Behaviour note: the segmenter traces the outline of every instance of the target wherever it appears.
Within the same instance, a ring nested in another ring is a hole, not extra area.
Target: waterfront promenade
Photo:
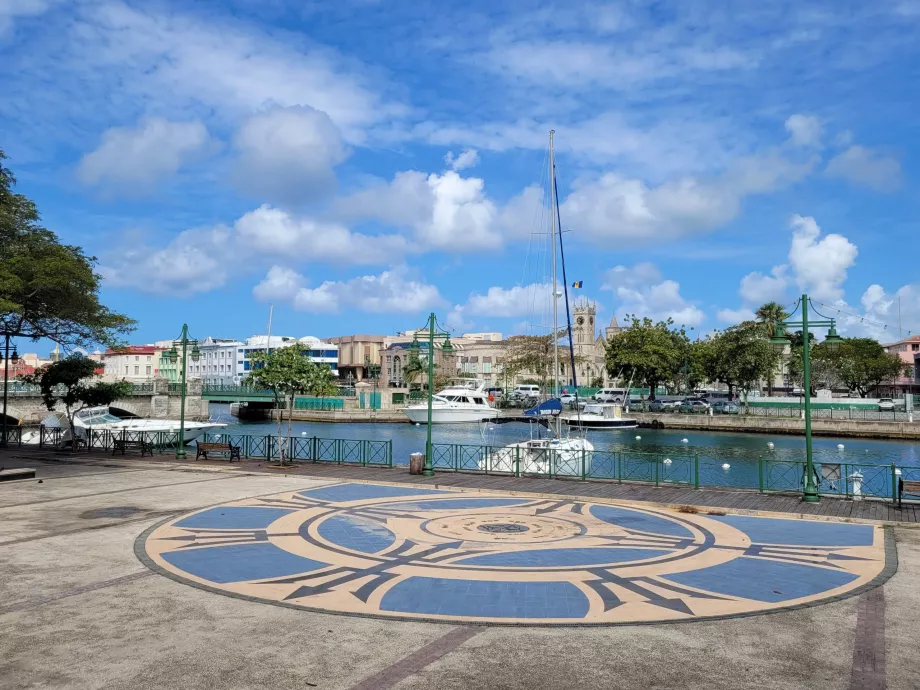
[[[823,566],[822,572],[842,573],[856,566],[889,577],[882,585],[813,606],[786,609],[779,599],[801,593],[770,582],[781,594],[746,595],[777,599],[778,611],[766,615],[621,627],[493,627],[454,620],[442,623],[319,613],[314,604],[295,609],[188,585],[206,575],[217,582],[240,577],[235,561],[213,561],[217,570],[197,571],[193,562],[180,563],[186,570],[167,578],[140,562],[156,525],[188,520],[234,519],[234,524],[185,523],[183,529],[251,530],[230,513],[236,505],[289,510],[282,502],[299,495],[309,502],[347,501],[329,506],[347,510],[360,495],[365,516],[381,515],[374,494],[394,492],[404,530],[415,511],[435,509],[423,499],[449,500],[454,494],[417,494],[436,487],[404,470],[310,465],[278,472],[252,463],[177,463],[166,458],[112,458],[108,453],[70,454],[9,449],[0,455],[2,466],[29,463],[38,470],[37,480],[0,484],[0,618],[6,632],[0,644],[0,687],[153,688],[172,687],[383,688],[636,688],[914,688],[918,670],[913,643],[920,631],[915,613],[920,602],[920,530],[906,524],[888,529],[897,547],[897,562],[838,560],[845,568]],[[641,509],[624,523],[602,506],[627,507],[601,495],[578,498],[596,483],[447,474],[434,477],[440,490],[460,487],[462,500],[518,501],[487,510],[509,510],[497,524],[523,523],[533,533],[545,527],[532,521],[563,522],[579,503],[595,516],[668,550],[685,548],[674,541],[683,518],[698,526],[729,518],[745,508],[706,511],[706,503],[720,494],[726,504],[744,492],[695,491],[699,514],[669,511],[660,504],[673,488],[632,487],[637,493],[618,495]],[[612,583],[603,586],[626,602],[609,612],[646,607],[663,617],[686,618],[677,600],[690,595],[677,593],[648,604],[648,582],[642,595]],[[791,520],[785,539],[803,540],[821,526],[872,529],[873,523],[842,525],[837,518],[815,522]],[[318,528],[321,540],[374,549],[372,541],[354,542],[344,522],[331,531]],[[844,532],[841,556],[858,554],[857,532]],[[733,553],[730,531],[714,533],[720,553]],[[720,603],[698,599],[688,605],[695,614]],[[778,513],[785,497],[759,495]],[[569,597],[568,615],[580,614],[577,598]],[[710,590],[707,595],[736,600],[739,595]],[[207,518],[207,506],[225,506]],[[853,503],[826,499],[820,506]],[[699,596],[708,592],[676,583]],[[706,586],[725,588],[716,577]],[[640,489],[651,495],[638,503]]]

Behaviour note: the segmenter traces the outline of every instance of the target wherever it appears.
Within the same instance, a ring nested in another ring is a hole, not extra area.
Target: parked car
[[[567,393],[560,395],[560,400],[563,406],[574,406],[576,401],[576,396],[573,394]]]
[[[741,414],[741,406],[733,401],[724,400],[720,400],[713,403],[711,407],[714,413],[721,414]]]
[[[596,392],[593,399],[598,402],[615,403],[621,403],[625,401],[627,396],[626,388],[605,388]]]
[[[516,386],[509,396],[509,400],[518,401],[539,397],[540,393],[540,386],[533,384],[522,384],[517,386]]]
[[[680,411],[683,413],[702,413],[709,410],[709,406],[705,401],[694,399],[689,399],[682,402],[680,406]]]
[[[893,399],[889,398],[880,398],[878,403],[878,407],[879,411],[895,411],[895,403]]]
[[[667,408],[664,401],[658,400],[657,399],[652,401],[648,404],[648,410],[651,412],[664,412]]]

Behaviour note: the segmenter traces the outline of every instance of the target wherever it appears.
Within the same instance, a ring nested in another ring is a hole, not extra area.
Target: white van
[[[627,397],[627,390],[624,388],[604,388],[594,393],[594,400],[598,402],[617,403],[623,403]]]
[[[519,400],[534,397],[538,397],[540,394],[540,386],[533,384],[523,384],[515,387],[510,396],[511,399],[517,399]]]

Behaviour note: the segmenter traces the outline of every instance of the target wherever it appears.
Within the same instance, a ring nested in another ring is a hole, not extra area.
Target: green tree
[[[309,390],[310,394],[317,397],[323,397],[336,395],[339,392],[337,379],[328,365],[322,364],[315,364],[313,375],[310,381]]]
[[[778,356],[767,339],[760,325],[750,320],[727,329],[704,341],[702,356],[706,378],[726,384],[731,395],[736,388],[746,391],[753,389],[760,381],[771,375],[777,363]]]
[[[640,319],[634,316],[627,316],[630,325],[609,339],[606,346],[606,367],[611,376],[619,375],[628,380],[646,385],[650,390],[650,398],[654,398],[658,384],[671,383],[677,379],[681,368],[689,358],[690,342],[684,328],[673,329],[673,320],[654,322],[648,318]]]
[[[24,377],[27,382],[39,385],[44,403],[50,412],[59,404],[64,407],[71,439],[77,438],[74,420],[76,413],[87,407],[107,406],[130,393],[132,389],[131,384],[125,381],[111,383],[93,380],[96,376],[97,362],[81,356],[71,356],[48,365],[29,377]],[[72,451],[78,444],[71,442]]]
[[[272,391],[279,411],[278,417],[277,452],[280,465],[284,466],[286,450],[282,429],[285,407],[288,412],[288,432],[287,437],[291,437],[292,416],[296,395],[309,391],[313,382],[317,380],[317,365],[306,356],[302,345],[296,344],[267,351],[252,352],[249,357],[253,367],[245,382],[249,384]]]
[[[857,392],[861,397],[865,397],[882,383],[905,375],[910,367],[895,354],[887,352],[876,340],[869,338],[846,338],[833,355],[834,361],[839,378],[849,389]]]
[[[776,332],[776,323],[787,319],[789,315],[785,308],[777,302],[772,301],[764,304],[759,308],[755,312],[756,321],[761,324],[767,338],[772,338]],[[772,369],[768,374],[767,378],[768,392],[769,397],[773,395],[773,388],[774,372]]]
[[[552,375],[554,360],[554,340],[552,334],[542,336],[524,335],[512,336],[506,339],[504,346],[504,352],[500,362],[503,368],[509,375],[513,382],[514,378],[522,374],[531,374],[534,381],[542,390],[546,390],[548,381]]]
[[[402,378],[409,387],[424,374],[427,374],[427,362],[423,362],[418,352],[409,349],[408,359],[402,369]]]
[[[88,346],[94,343],[117,344],[119,335],[133,330],[134,321],[103,306],[99,301],[100,277],[94,270],[96,259],[83,253],[80,247],[62,244],[54,233],[42,227],[36,205],[26,197],[13,191],[15,179],[11,172],[2,165],[5,156],[0,149],[0,334],[34,339],[47,338],[66,346]]]

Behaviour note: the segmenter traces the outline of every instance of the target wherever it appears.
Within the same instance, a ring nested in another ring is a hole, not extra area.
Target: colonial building
[[[614,315],[602,336],[596,324],[596,303],[587,299],[581,299],[575,302],[573,309],[573,347],[576,357],[576,370],[578,385],[583,386],[591,386],[595,381],[607,386],[608,378],[605,362],[606,353],[605,342],[621,330]],[[564,375],[566,370],[561,367],[560,378],[570,384],[572,383],[571,376]]]
[[[133,345],[120,348],[106,350],[103,354],[102,359],[104,370],[104,378],[111,381],[124,380],[135,382],[145,382],[159,375],[157,371],[160,354],[164,348],[153,345]]]
[[[915,335],[884,346],[889,353],[897,355],[905,364],[907,375],[903,375],[889,384],[883,384],[880,388],[880,394],[900,397],[906,394],[920,394],[920,335]]]

